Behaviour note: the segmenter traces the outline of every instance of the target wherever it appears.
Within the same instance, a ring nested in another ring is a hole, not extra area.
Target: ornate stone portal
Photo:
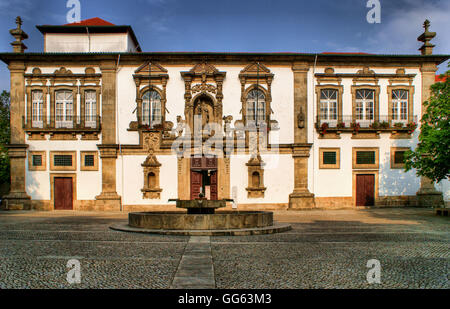
[[[221,72],[212,65],[205,62],[195,65],[189,72],[180,72],[185,82],[185,115],[186,123],[190,128],[192,133],[194,129],[194,116],[202,116],[202,124],[211,123],[222,123],[222,118],[223,82],[227,72]]]

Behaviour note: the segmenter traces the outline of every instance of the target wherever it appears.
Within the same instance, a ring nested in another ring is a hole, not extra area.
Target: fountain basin
[[[200,199],[195,200],[176,200],[176,208],[187,209],[188,214],[214,214],[217,209],[226,207],[226,200],[214,200]]]
[[[214,214],[188,214],[185,212],[148,212],[130,213],[128,225],[133,228],[138,228],[152,230],[225,230],[238,229],[261,228],[268,227],[273,225],[273,213],[269,212],[253,211],[221,211]]]

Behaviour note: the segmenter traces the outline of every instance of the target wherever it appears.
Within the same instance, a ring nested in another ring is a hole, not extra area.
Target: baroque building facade
[[[418,39],[423,42],[420,55],[384,55],[337,53],[308,54],[296,53],[220,53],[142,52],[131,27],[113,25],[97,18],[63,26],[37,26],[45,37],[44,53],[26,53],[23,41],[27,37],[18,18],[17,28],[10,31],[16,39],[13,52],[0,54],[0,59],[7,64],[11,75],[11,143],[8,147],[11,160],[11,191],[2,204],[2,208],[48,210],[58,209],[123,211],[142,210],[170,210],[176,208],[168,199],[233,199],[238,209],[294,209],[381,206],[428,206],[442,204],[442,195],[428,179],[416,177],[414,170],[405,174],[403,154],[417,145],[424,102],[430,95],[429,87],[435,82],[437,66],[448,59],[448,55],[433,55],[430,41],[435,35],[425,22],[425,31]],[[440,188],[448,200],[449,184],[445,180]]]

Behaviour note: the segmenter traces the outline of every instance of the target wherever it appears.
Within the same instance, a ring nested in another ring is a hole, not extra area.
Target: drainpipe
[[[91,50],[91,39],[90,34],[87,26],[86,29],[88,37],[88,52],[92,51]]]
[[[315,55],[315,60],[313,70],[313,120],[312,118],[313,122],[317,111],[316,110],[316,97],[315,84],[316,86],[315,77],[316,67],[318,58],[318,54]],[[315,157],[315,144],[314,140],[315,136],[314,127],[313,130],[313,142],[312,151],[313,163],[312,182],[312,193],[316,194],[315,193]]]
[[[125,193],[124,188],[124,166],[123,157],[122,146],[120,142],[119,125],[119,114],[120,114],[118,110],[118,74],[120,71],[119,67],[120,63],[120,57],[121,55],[119,53],[118,57],[116,69],[116,93],[115,98],[116,120],[116,131],[117,141],[119,145],[119,155],[121,158],[121,184],[122,196],[120,200],[120,210],[122,213],[123,209],[123,201]]]

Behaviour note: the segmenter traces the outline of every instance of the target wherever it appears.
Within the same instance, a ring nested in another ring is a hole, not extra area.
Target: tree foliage
[[[3,91],[0,96],[0,184],[10,182],[10,163],[9,159],[5,145],[10,144],[10,93],[6,91]]]
[[[406,171],[416,169],[418,175],[427,177],[435,182],[439,182],[444,179],[449,179],[450,175],[450,80],[450,70],[440,77],[447,78],[442,82],[435,83],[431,87],[431,96],[429,100],[424,103],[425,112],[421,121],[421,130],[418,147],[413,151],[409,151],[406,155]]]

